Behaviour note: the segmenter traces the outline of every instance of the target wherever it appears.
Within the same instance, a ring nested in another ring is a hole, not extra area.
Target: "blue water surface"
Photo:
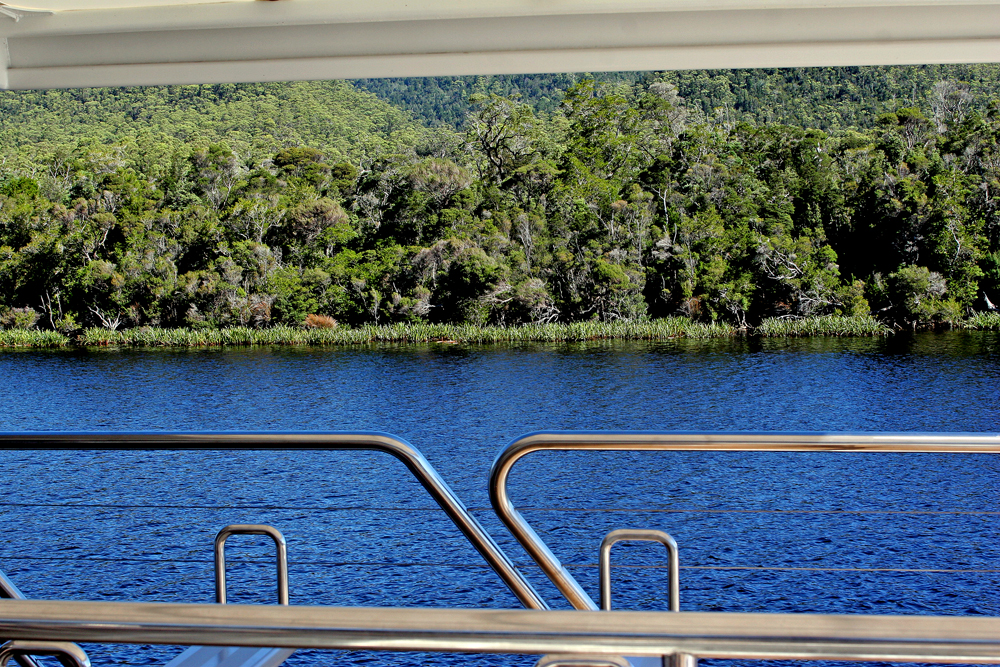
[[[734,340],[484,346],[424,345],[362,347],[175,350],[0,351],[0,431],[278,430],[379,430],[405,438],[420,449],[555,608],[569,607],[492,515],[487,496],[488,467],[501,447],[521,435],[539,429],[1000,432],[1000,336],[967,332],[872,339]],[[536,454],[517,464],[511,478],[511,496],[541,536],[596,600],[597,550],[604,533],[620,527],[660,528],[671,533],[680,544],[683,610],[898,614],[1000,615],[1000,459],[990,455],[804,453],[551,453]],[[0,566],[31,598],[189,602],[213,601],[212,542],[216,530],[230,523],[270,523],[288,538],[292,604],[513,607],[519,604],[396,460],[369,452],[67,452],[1,451],[5,484],[0,513],[4,529]],[[615,608],[665,609],[666,557],[654,544],[615,546]],[[273,557],[266,537],[230,540],[230,602],[269,603],[273,597]],[[303,651],[288,664],[532,664],[532,658]],[[171,647],[89,646],[94,664],[163,664],[179,650]]]

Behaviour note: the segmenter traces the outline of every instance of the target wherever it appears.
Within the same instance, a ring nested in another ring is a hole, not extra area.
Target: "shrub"
[[[889,277],[889,289],[897,315],[903,320],[915,325],[919,323],[941,322],[954,323],[961,319],[962,311],[961,305],[953,299],[946,299],[947,285],[945,278],[941,274],[931,271],[926,267],[910,265],[901,267]]]
[[[338,322],[332,317],[325,315],[310,314],[305,317],[304,325],[309,328],[322,329],[332,329],[338,327]]]
[[[56,330],[66,335],[70,335],[78,331],[81,327],[72,313],[68,313],[54,322],[54,325]]]
[[[861,317],[870,315],[870,307],[869,303],[865,297],[865,283],[860,280],[854,280],[851,284],[843,286],[837,293],[838,300],[840,301],[842,314],[851,317]]]
[[[9,330],[28,330],[33,329],[40,316],[35,310],[29,307],[11,309],[0,316],[0,326]]]

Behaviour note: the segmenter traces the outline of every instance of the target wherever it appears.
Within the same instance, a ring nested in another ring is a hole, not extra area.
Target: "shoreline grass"
[[[961,324],[962,328],[977,330],[1000,330],[1000,311],[984,312],[976,313],[965,320]]]
[[[354,328],[341,327],[329,329],[282,326],[260,329],[233,327],[218,329],[200,329],[143,327],[116,331],[91,327],[72,337],[54,331],[13,329],[0,331],[0,348],[173,347],[189,348],[204,347],[284,345],[291,346],[340,346],[399,343],[488,344],[539,342],[578,342],[608,340],[637,340],[708,339],[747,337],[879,337],[894,334],[892,327],[872,317],[821,316],[796,320],[773,318],[764,320],[758,327],[747,330],[722,323],[705,324],[678,317],[636,322],[582,322],[566,324],[529,324],[513,326],[493,326],[426,324],[422,323],[377,325],[365,325]],[[977,313],[959,324],[957,328],[973,330],[1000,330],[1000,312]]]
[[[282,326],[264,329],[237,327],[204,330],[140,328],[118,331],[96,328],[87,329],[77,337],[75,344],[82,346],[163,347],[240,346],[261,345],[351,345],[381,343],[426,343],[431,342],[473,344],[532,342],[575,342],[595,340],[661,340],[680,337],[693,338],[714,338],[735,336],[739,332],[731,325],[695,323],[680,317],[643,322],[589,322],[565,324],[531,324],[507,327],[497,326],[410,324],[366,325],[355,328],[311,329]]]
[[[830,315],[793,320],[789,319],[772,318],[764,319],[754,331],[756,335],[764,337],[811,337],[815,336],[860,337],[886,336],[893,333],[893,328],[871,316],[851,316]]]
[[[70,338],[59,332],[46,330],[6,329],[0,331],[0,348],[48,348],[69,346],[72,342]]]

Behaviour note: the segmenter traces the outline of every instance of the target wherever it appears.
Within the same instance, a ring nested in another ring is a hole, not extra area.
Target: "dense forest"
[[[848,67],[680,71],[664,73],[627,72],[584,74],[517,75],[466,77],[438,77],[357,80],[354,84],[409,112],[429,125],[445,124],[463,128],[470,112],[469,97],[476,93],[516,98],[542,113],[554,113],[562,102],[564,92],[583,79],[593,79],[600,83],[648,83],[659,80],[674,84],[689,109],[709,118],[717,116],[732,120],[762,124],[777,123],[827,131],[841,129],[869,129],[874,127],[880,114],[904,107],[930,108],[936,98],[935,87],[940,81],[959,81],[972,96],[974,107],[983,113],[1000,86],[1000,67],[990,64],[937,65],[880,67]]]
[[[88,145],[99,146],[142,144],[159,152],[171,152],[190,145],[225,142],[242,161],[261,162],[287,146],[309,146],[321,150],[329,159],[359,161],[382,154],[411,151],[435,142],[438,131],[429,129],[405,111],[385,103],[343,81],[238,84],[0,92],[0,159],[26,169],[43,164],[55,153],[79,150]]]
[[[775,91],[730,78],[729,92],[743,91],[743,115],[706,107],[704,95],[686,98],[677,73],[578,81],[548,98],[560,102],[547,108],[521,96],[472,91],[465,116],[430,129],[398,109],[344,82],[5,93],[0,98],[0,324],[9,328],[33,325],[68,332],[84,327],[217,326],[318,323],[463,322],[493,324],[636,320],[681,315],[697,321],[752,326],[765,318],[868,313],[902,326],[955,321],[1000,301],[1000,222],[996,205],[1000,181],[1000,106],[978,91],[991,69],[980,65],[980,79],[924,81],[932,69],[911,67],[910,79],[923,81],[917,100],[872,102],[863,89],[877,68],[864,68],[857,111],[841,110],[826,130],[776,122],[764,112],[779,109]],[[781,70],[775,75],[818,90],[836,80],[829,70]],[[909,79],[887,73],[885,91]],[[871,122],[845,122],[883,108]],[[807,118],[831,118],[816,104]]]

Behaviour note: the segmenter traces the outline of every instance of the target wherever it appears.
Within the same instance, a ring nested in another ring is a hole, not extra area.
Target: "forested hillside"
[[[190,87],[6,95],[3,120],[6,158],[0,170],[0,325],[74,330],[82,326],[125,327],[301,324],[311,314],[350,324],[398,322],[515,323],[636,320],[674,315],[747,327],[770,317],[798,318],[832,313],[871,314],[900,325],[955,321],[1000,300],[1000,146],[1000,110],[959,81],[937,81],[932,103],[920,108],[900,103],[866,130],[825,131],[711,115],[684,98],[668,77],[644,77],[633,84],[584,80],[565,91],[554,113],[538,112],[527,102],[500,96],[474,95],[465,130],[428,132],[391,108],[343,84],[294,84],[253,87]],[[51,124],[51,135],[31,127],[31,119]],[[95,120],[92,134],[80,116]]]
[[[42,157],[57,147],[80,146],[141,145],[143,150],[168,151],[191,142],[225,142],[242,159],[259,160],[284,147],[306,145],[322,150],[330,159],[360,160],[368,156],[412,148],[430,140],[432,134],[408,114],[343,81],[275,83],[0,92],[0,156],[9,158],[25,155]]]
[[[880,113],[908,106],[930,109],[940,95],[934,88],[942,81],[958,82],[967,88],[979,110],[985,111],[988,103],[1000,90],[1000,66],[991,64],[879,67],[850,67],[683,71],[660,74],[637,72],[582,74],[522,75],[479,77],[439,77],[396,79],[363,79],[354,83],[431,124],[442,123],[463,127],[469,111],[468,96],[476,93],[515,96],[538,112],[553,112],[563,100],[563,92],[584,78],[593,78],[600,82],[632,84],[660,79],[673,83],[690,108],[708,118],[719,117],[734,122],[779,123],[826,130],[873,128]]]

